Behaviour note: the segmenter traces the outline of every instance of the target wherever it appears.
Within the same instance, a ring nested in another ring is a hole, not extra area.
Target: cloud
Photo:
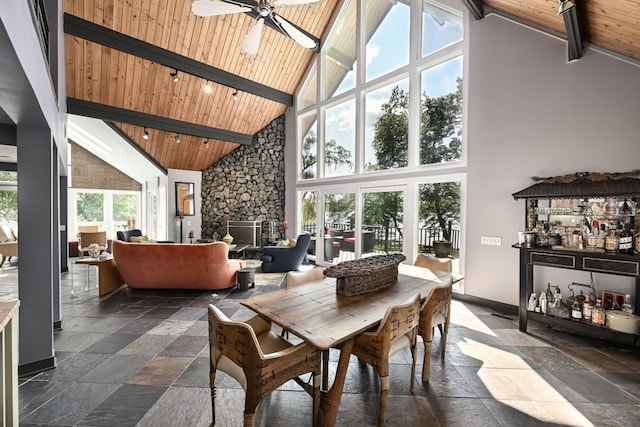
[[[379,46],[372,43],[371,43],[366,46],[366,66],[368,67],[375,58],[379,56],[380,51],[380,47]]]

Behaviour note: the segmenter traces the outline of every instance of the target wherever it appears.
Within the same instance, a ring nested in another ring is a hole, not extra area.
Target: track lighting
[[[234,88],[233,93],[232,91],[232,96],[235,102],[236,101],[238,100],[238,90]]]
[[[147,128],[145,126],[144,131],[144,133],[142,138],[145,140],[148,140],[149,138],[149,133]]]
[[[178,132],[175,137],[175,140],[177,144],[180,144],[181,140],[180,139],[180,135]]]
[[[212,91],[212,87],[211,82],[207,80],[207,82],[204,88],[205,93],[211,93]]]
[[[174,83],[177,83],[179,80],[178,73],[177,69],[174,69],[170,74]]]
[[[209,139],[205,138],[203,141],[203,143],[206,149],[210,148],[209,147]]]

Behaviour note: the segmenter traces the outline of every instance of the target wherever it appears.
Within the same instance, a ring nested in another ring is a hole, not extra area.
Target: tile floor
[[[139,291],[127,289],[100,300],[95,290],[81,291],[78,298],[70,299],[70,274],[63,275],[64,330],[55,334],[57,368],[20,380],[20,426],[208,426],[211,420],[208,380],[207,304],[214,303],[233,319],[244,320],[253,314],[238,303],[241,299],[278,288],[277,280],[257,276],[257,287],[246,292]],[[632,349],[534,325],[526,335],[518,331],[514,316],[506,316],[483,307],[455,301],[445,361],[439,359],[439,333],[435,339],[430,383],[419,381],[421,366],[417,367],[415,392],[409,392],[409,353],[396,354],[392,367],[388,417],[390,426],[527,426],[550,425],[585,426],[640,426],[640,357],[638,349]],[[337,420],[337,426],[371,426],[376,424],[379,386],[375,372],[352,359]],[[311,399],[292,381],[275,392],[263,402],[258,412],[259,426],[299,426],[311,424]],[[243,391],[235,381],[221,373],[218,377],[217,417],[219,426],[238,426],[242,425]],[[0,299],[15,297],[16,265],[0,268]],[[73,273],[76,292],[84,282],[85,268],[76,268]],[[94,269],[88,271],[93,284],[96,279]],[[338,354],[332,352],[334,370]]]

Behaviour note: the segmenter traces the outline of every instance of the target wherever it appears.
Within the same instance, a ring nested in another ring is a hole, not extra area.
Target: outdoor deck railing
[[[366,225],[362,227],[364,230],[373,231],[375,236],[375,250],[390,252],[402,251],[403,233],[402,228],[394,227],[386,227],[382,225]],[[433,249],[434,242],[444,240],[444,230],[439,227],[422,227],[418,229],[418,243],[420,252],[425,252]],[[451,227],[449,231],[451,236],[452,249],[457,251],[460,247],[460,230]],[[346,230],[351,230],[353,227],[348,223],[325,223],[325,229]],[[303,225],[303,230],[312,234],[316,232],[316,226],[312,223],[307,223]]]

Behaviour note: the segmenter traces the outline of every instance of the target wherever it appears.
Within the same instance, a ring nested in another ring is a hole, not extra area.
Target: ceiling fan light
[[[148,140],[149,138],[149,133],[147,128],[145,126],[144,131],[143,138],[144,140]]]

